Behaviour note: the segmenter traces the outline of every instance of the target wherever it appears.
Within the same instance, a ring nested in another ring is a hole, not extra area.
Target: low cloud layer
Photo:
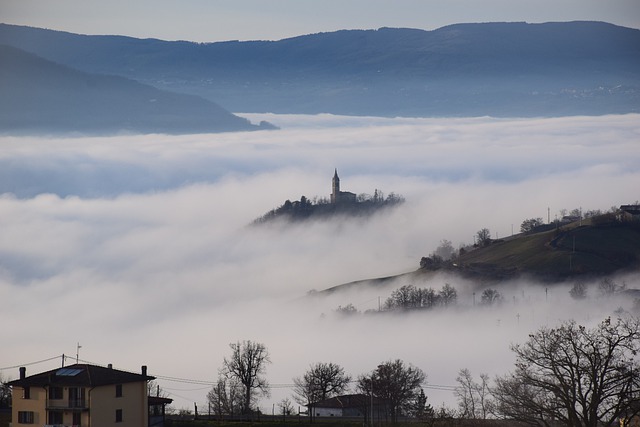
[[[572,317],[581,322],[599,321],[624,302],[612,301],[587,309],[568,300],[567,287],[546,288],[520,282],[502,291],[507,300],[500,310],[472,310],[471,285],[440,276],[423,285],[438,289],[447,281],[460,289],[460,309],[423,315],[339,319],[331,314],[338,305],[354,304],[361,311],[377,308],[393,288],[373,290],[305,301],[305,293],[356,280],[409,272],[445,238],[457,244],[472,242],[475,231],[487,227],[495,238],[512,234],[526,217],[554,218],[562,208],[604,209],[640,199],[637,184],[640,180],[639,115],[526,120],[472,119],[394,119],[305,116],[246,115],[253,121],[265,119],[283,128],[279,131],[230,134],[175,136],[151,135],[102,138],[0,138],[0,297],[3,323],[0,368],[28,363],[62,353],[75,356],[76,342],[81,343],[80,359],[136,371],[145,363],[153,375],[213,381],[231,342],[248,339],[265,343],[272,356],[268,379],[278,386],[261,407],[270,414],[271,404],[291,395],[288,385],[312,363],[323,360],[339,363],[353,376],[370,371],[381,361],[400,358],[424,369],[431,384],[454,385],[457,370],[467,367],[474,373],[503,374],[511,365],[510,343],[523,340],[536,327]],[[315,222],[291,226],[247,227],[254,219],[287,200],[329,196],[334,168],[338,169],[344,190],[372,194],[375,189],[402,194],[408,201],[399,208],[364,221]],[[160,383],[182,407],[203,406],[207,389],[161,379]],[[451,393],[426,389],[431,403],[452,402]],[[56,367],[58,360],[28,368],[31,373]],[[624,277],[629,287],[640,287],[635,276]],[[0,371],[6,377],[16,377],[17,370]]]

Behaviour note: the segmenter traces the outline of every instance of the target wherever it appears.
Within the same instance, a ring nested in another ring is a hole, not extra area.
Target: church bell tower
[[[337,169],[336,167],[335,172],[332,181],[331,203],[337,203],[340,195],[340,180],[337,173]]]

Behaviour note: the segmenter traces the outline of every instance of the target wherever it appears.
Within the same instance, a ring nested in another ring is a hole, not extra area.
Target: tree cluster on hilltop
[[[362,193],[357,196],[355,202],[350,202],[332,203],[326,198],[321,198],[315,197],[311,200],[304,196],[301,196],[300,200],[295,201],[287,200],[280,206],[271,210],[253,222],[256,224],[265,223],[277,219],[283,219],[297,221],[313,218],[320,218],[327,217],[338,214],[353,216],[367,216],[379,211],[381,209],[398,205],[405,201],[404,197],[392,192],[385,197],[381,191],[376,189],[373,195]]]

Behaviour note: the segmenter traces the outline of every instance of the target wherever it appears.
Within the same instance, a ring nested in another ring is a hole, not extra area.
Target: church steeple
[[[336,167],[332,181],[332,185],[331,202],[333,203],[337,203],[340,193],[340,180],[337,173],[337,169]]]

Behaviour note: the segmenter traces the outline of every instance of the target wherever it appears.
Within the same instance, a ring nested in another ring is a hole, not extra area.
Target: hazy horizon
[[[143,38],[205,42],[236,40],[275,40],[307,34],[345,29],[376,29],[382,27],[398,27],[431,30],[457,23],[492,22],[525,22],[534,23],[572,21],[602,21],[632,28],[640,28],[640,4],[634,0],[612,0],[605,3],[597,0],[566,0],[560,3],[549,0],[540,0],[536,2],[495,0],[476,1],[470,0],[397,0],[393,2],[382,0],[353,0],[347,1],[327,0],[320,2],[293,0],[222,0],[211,2],[196,0],[177,2],[163,0],[128,2],[114,1],[98,3],[79,0],[0,0],[4,23],[26,25],[84,34],[120,35]]]
[[[272,398],[259,402],[263,412],[271,414],[272,404],[291,396],[292,378],[303,374],[310,364],[320,361],[339,363],[353,377],[370,371],[381,362],[398,358],[424,369],[430,385],[454,386],[456,373],[463,368],[494,377],[513,368],[509,344],[524,340],[532,330],[570,318],[590,325],[632,302],[599,299],[594,291],[589,302],[580,305],[569,298],[567,283],[552,287],[520,281],[500,290],[506,298],[500,309],[473,309],[471,283],[438,274],[425,283],[397,282],[393,287],[352,292],[319,300],[302,299],[309,292],[352,281],[409,272],[445,238],[457,245],[472,242],[477,229],[490,228],[493,237],[509,236],[528,217],[554,218],[563,209],[605,209],[638,201],[640,115],[535,119],[431,119],[243,114],[255,122],[266,119],[283,129],[275,131],[193,135],[125,135],[110,137],[0,137],[0,213],[5,228],[0,235],[0,292],[5,326],[0,334],[5,350],[0,357],[0,368],[20,365],[64,354],[73,357],[80,342],[80,360],[137,372],[145,364],[178,408],[192,409],[195,401],[203,413],[209,385],[170,381],[167,377],[213,382],[232,341],[252,340],[264,343],[272,356],[267,376],[274,387]],[[247,227],[250,222],[288,199],[328,197],[335,167],[344,191],[372,194],[375,189],[402,194],[408,201],[396,209],[365,220],[318,221],[287,226]],[[440,289],[447,282],[459,290],[459,308],[404,316],[360,316],[343,320],[332,315],[337,306],[352,304],[362,311],[374,309],[402,284]],[[430,404],[456,404],[450,392],[425,388]],[[55,368],[59,359],[27,367],[30,374]],[[639,289],[637,274],[614,278]],[[17,378],[18,368],[0,371],[5,378]]]

